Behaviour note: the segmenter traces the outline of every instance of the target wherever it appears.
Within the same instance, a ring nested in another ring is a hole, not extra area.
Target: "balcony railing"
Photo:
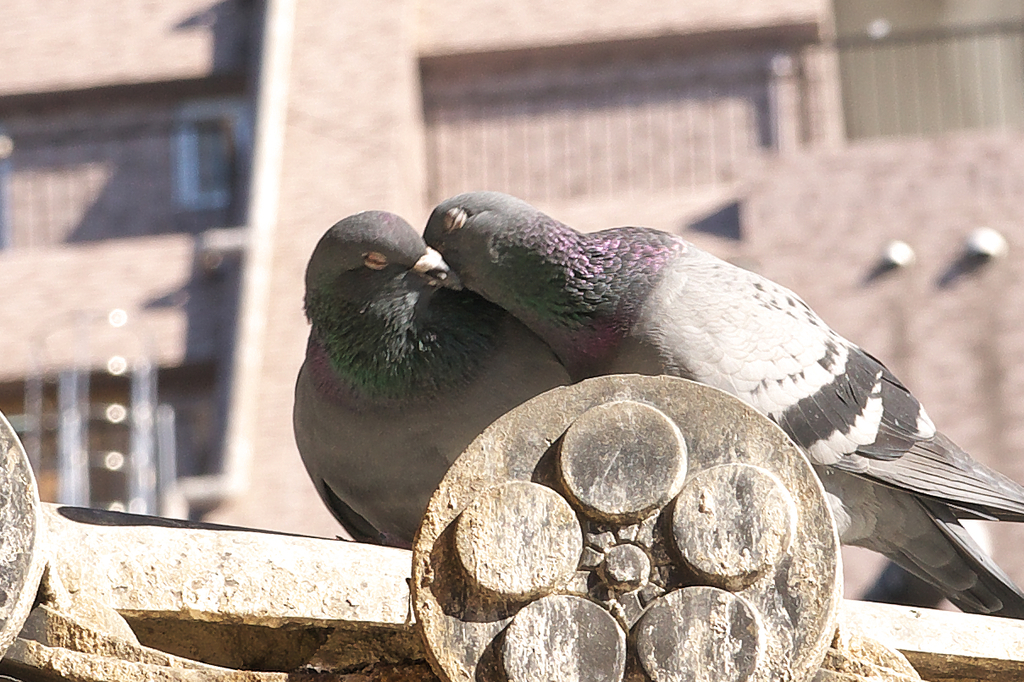
[[[791,56],[773,52],[738,52],[732,55],[692,56],[606,65],[539,66],[510,73],[481,73],[465,79],[425,78],[423,90],[431,200],[485,186],[538,202],[659,191],[693,191],[734,182],[745,161],[763,150],[779,147],[778,120],[784,86],[791,80]]]
[[[1024,130],[1024,23],[1016,22],[901,33],[889,32],[886,25],[874,26],[873,35],[850,36],[837,39],[847,134],[852,139],[891,135],[926,135],[955,130],[978,129]]]

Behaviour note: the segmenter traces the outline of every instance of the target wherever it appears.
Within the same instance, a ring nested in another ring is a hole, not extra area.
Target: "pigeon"
[[[316,246],[305,272],[305,313],[311,325],[305,358],[297,377],[293,415],[294,436],[304,465],[324,503],[354,540],[410,547],[430,497],[451,464],[481,431],[508,410],[547,390],[568,383],[568,375],[550,349],[512,316],[474,293],[458,289],[444,261],[402,217],[382,211],[367,211],[345,218],[329,229]]]
[[[583,235],[516,198],[495,192],[472,192],[447,199],[433,210],[424,233],[427,243],[438,250],[466,287],[515,315],[552,348],[574,381],[611,373],[666,374],[690,379],[732,394],[775,422],[806,454],[824,487],[842,542],[875,550],[936,587],[963,611],[1024,618],[1024,594],[959,524],[961,518],[1024,521],[1024,488],[977,462],[938,430],[916,398],[881,362],[828,327],[795,293],[765,278],[721,260],[674,235],[645,227],[619,227]]]

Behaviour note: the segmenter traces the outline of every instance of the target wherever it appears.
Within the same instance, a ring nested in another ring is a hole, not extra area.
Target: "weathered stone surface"
[[[705,469],[689,479],[676,501],[672,519],[675,546],[689,566],[707,583],[727,589],[741,590],[774,568],[784,554],[790,549],[797,513],[793,499],[778,480],[766,469],[749,465],[732,463]]]
[[[752,678],[764,654],[764,635],[756,609],[744,599],[730,592],[713,587],[693,586],[674,591],[654,603],[641,618],[636,629],[636,644],[639,661],[650,678],[656,682],[744,682]]]
[[[507,682],[618,682],[622,680],[626,659],[626,634],[609,613],[591,601],[572,595],[553,595],[533,602],[518,612],[505,631],[501,659]]]
[[[989,680],[1001,682],[1007,680],[1024,679],[1024,621],[1012,619],[847,600],[843,605],[842,630],[869,636],[888,648],[901,652],[923,678],[929,680]]]
[[[44,646],[37,643],[18,640],[12,648],[18,655],[17,660],[5,659],[0,668],[13,677],[7,677],[0,673],[0,680],[30,680],[34,682],[362,682],[436,682],[437,678],[425,662],[381,665],[372,665],[353,673],[293,672],[287,673],[221,669],[210,666],[198,667],[170,667],[128,661]]]
[[[0,671],[39,680],[79,680],[86,682],[116,680],[228,680],[261,679],[254,673],[243,674],[178,657],[140,645],[134,633],[120,616],[106,605],[93,601],[85,594],[72,595],[64,590],[52,572],[44,577],[40,595],[41,603],[32,610],[24,626],[0,663]]]
[[[18,638],[0,664],[0,679],[29,680],[33,682],[174,682],[436,682],[437,678],[426,663],[374,664],[361,667],[354,673],[296,672],[271,672],[223,669],[174,658],[167,665],[123,659],[46,646],[34,641]]]
[[[578,417],[567,430],[562,438],[559,460],[562,481],[567,492],[578,504],[592,512],[596,518],[614,521],[636,521],[668,503],[680,491],[686,472],[686,446],[678,426],[657,408],[635,401],[612,401],[592,408]]]
[[[113,632],[92,627],[92,623],[55,609],[51,604],[43,603],[33,609],[18,637],[22,640],[32,641],[50,648],[62,648],[78,652],[156,665],[169,665],[172,657],[163,652],[146,649],[140,645],[135,635],[122,619],[123,631]]]
[[[146,680],[420,682],[437,679],[420,659],[426,655],[413,628],[407,604],[411,555],[406,551],[42,504],[37,551],[52,556],[51,570],[26,585],[37,602],[0,665],[0,677],[38,681]],[[530,658],[523,643],[533,638],[576,656],[604,638],[580,634],[604,629],[623,634],[626,642],[692,640],[702,625],[728,632],[730,611],[720,618],[671,619],[666,628],[643,625],[694,589],[693,578],[680,573],[670,520],[661,510],[632,522],[611,522],[580,508],[582,553],[569,583],[534,603],[503,597],[487,601],[449,581],[452,564],[465,577],[455,553],[452,522],[478,493],[513,480],[565,492],[557,467],[558,411],[582,415],[602,396],[567,394],[563,388],[556,404],[543,404],[521,417],[541,430],[538,434],[497,423],[489,441],[474,445],[476,461],[456,464],[459,479],[470,491],[441,487],[420,537],[433,532],[432,555],[418,567],[417,579],[432,593],[416,609],[457,619],[445,628],[476,643],[455,652],[477,668],[463,678],[481,682],[537,672],[528,661],[512,673],[505,661]],[[830,534],[818,535],[807,525],[808,501],[816,499],[796,460],[757,419],[703,394],[667,398],[635,377],[603,386],[616,400],[650,401],[681,427],[687,441],[690,483],[719,467],[746,462],[772,474],[792,496],[797,512],[792,542],[775,569],[732,596],[762,619],[763,660],[779,660],[817,642],[781,642],[771,631],[772,600],[783,605],[799,627],[828,622],[812,587],[793,592],[791,585],[821,579],[807,564],[828,555]],[[847,601],[841,634],[827,651],[816,682],[908,682],[918,679],[907,658],[930,680],[1003,680],[1024,678],[1024,623],[1006,619]],[[545,605],[551,600],[571,599],[587,605],[583,615]],[[634,653],[626,653],[626,679],[635,682],[644,678]],[[705,410],[726,420],[720,432],[704,423]],[[796,654],[792,679],[814,666]],[[495,636],[523,614],[512,638]],[[576,641],[551,639],[556,634],[574,632]],[[11,524],[36,516],[7,516]],[[768,679],[762,666],[750,678]],[[226,668],[244,665],[259,670],[241,671]],[[528,617],[543,606],[546,617]],[[666,632],[690,633],[673,640]]]
[[[601,576],[614,588],[624,591],[631,591],[644,586],[649,581],[651,568],[651,560],[645,551],[640,547],[636,545],[624,543],[610,547],[604,556],[604,560],[598,565],[601,570]]]
[[[94,653],[104,655],[114,655],[104,648],[113,642],[119,647],[123,643],[133,647],[140,646],[137,636],[125,619],[106,603],[98,600],[87,590],[78,590],[71,594],[62,583],[56,570],[48,565],[43,574],[36,597],[36,605],[31,612],[18,636],[23,639],[29,639],[51,647],[61,647],[85,653]]]
[[[641,490],[643,483],[658,490],[657,500],[680,486],[649,478],[658,467],[620,466],[614,454],[645,438],[644,430],[629,431],[630,419],[621,418],[623,403],[634,413],[662,415],[680,430],[684,445],[675,450],[685,461],[664,471],[687,471],[686,483],[721,465],[744,464],[761,469],[790,495],[795,509],[763,516],[760,528],[779,520],[787,527],[764,544],[752,563],[759,567],[775,562],[729,596],[748,607],[758,625],[754,660],[749,680],[776,680],[783,671],[794,680],[803,680],[815,672],[831,640],[841,591],[835,530],[820,485],[803,456],[774,424],[738,401],[714,389],[670,377],[611,376],[598,378],[547,393],[504,415],[475,441],[454,465],[431,500],[414,547],[413,592],[417,617],[436,671],[447,682],[489,682],[503,679],[500,635],[529,604],[527,599],[483,593],[467,580],[456,550],[457,518],[485,491],[512,481],[532,482],[562,493],[573,503],[583,531],[578,569],[573,579],[557,591],[589,600],[609,613],[624,631],[640,629],[645,613],[672,604],[680,590],[702,583],[679,557],[672,535],[671,497],[656,508],[584,502],[589,490],[610,490],[607,500],[627,499],[619,492]],[[724,476],[718,485],[741,483],[773,496],[778,490],[744,472],[740,477]],[[609,411],[618,436],[604,440],[599,417],[606,402],[616,406]],[[539,532],[532,515],[525,515],[526,530],[509,530],[513,537]],[[640,674],[635,652],[626,654],[630,680]],[[659,461],[654,452],[628,460],[634,462]],[[765,512],[744,501],[738,508],[757,515]],[[725,521],[747,524],[742,513],[733,513]],[[712,624],[708,631],[721,639],[726,629]],[[661,453],[672,452],[672,439],[662,439]],[[574,468],[591,474],[590,478],[565,475]],[[568,436],[583,419],[576,444]],[[573,453],[590,462],[577,466]],[[664,434],[663,424],[651,428]]]
[[[587,544],[593,548],[602,552],[606,551],[616,543],[616,539],[615,534],[608,530],[593,529],[591,532],[587,532],[585,536]]]
[[[921,678],[905,657],[898,652],[885,646],[862,633],[851,632],[846,628],[841,626],[818,672],[814,678],[814,682],[914,682]]]
[[[42,587],[54,609],[89,624],[91,630],[126,641],[128,625],[141,643],[178,656],[228,668],[287,671],[309,664],[323,670],[344,670],[380,662],[396,663],[425,657],[419,638],[412,630],[408,586],[411,557],[408,551],[324,539],[300,537],[43,504],[40,543],[51,558],[49,576]]]
[[[320,652],[315,647],[305,652],[294,652],[294,643],[284,636],[276,643],[286,652],[259,650],[262,643],[247,638],[248,630],[255,626],[220,624],[226,631],[234,628],[234,646],[248,650],[247,664],[260,671],[238,671],[199,662],[140,645],[134,633],[120,616],[106,605],[92,601],[87,586],[73,594],[66,591],[51,573],[44,577],[40,593],[41,603],[32,610],[24,627],[0,664],[0,679],[6,673],[38,682],[59,681],[97,682],[146,680],[236,682],[288,682],[345,680],[351,682],[429,682],[437,679],[425,663],[408,663],[424,656],[410,629],[399,631],[385,643],[371,628],[356,632],[340,622]],[[273,672],[260,667],[261,662],[279,668],[291,653],[292,668],[310,668],[321,671],[345,669],[361,671],[351,674],[338,675]],[[229,657],[232,645],[224,645],[228,638],[213,637],[209,647],[224,649],[219,655]],[[344,648],[347,665],[341,666],[331,647]],[[374,662],[388,659],[406,662],[388,665]],[[156,637],[161,647],[169,643],[162,637]],[[204,626],[213,627],[218,624],[203,622]]]
[[[462,513],[456,523],[455,542],[456,552],[469,578],[478,587],[502,597],[522,599],[544,594],[569,581],[574,574],[580,557],[582,532],[576,516],[566,500],[549,488],[530,482],[513,481],[482,491]]]
[[[152,619],[130,619],[129,623],[142,643],[182,658],[199,661],[210,665],[232,669],[250,669],[268,671],[287,671],[301,668],[318,656],[322,648],[332,639],[339,629],[314,626],[286,626],[270,627],[239,623],[156,618]],[[395,659],[372,656],[381,649],[380,642],[390,642],[389,633],[375,629],[363,631],[355,642],[361,646],[330,653],[341,655],[340,660],[328,655],[323,670],[346,670],[353,664]]]
[[[409,552],[400,549],[226,527],[206,526],[164,519],[44,504],[42,510],[45,544],[56,575],[71,594],[84,589],[128,619],[160,618],[237,623],[271,627],[347,623],[353,626],[390,628],[411,622],[408,588],[402,587],[409,574]]]
[[[39,500],[34,478],[25,452],[13,429],[0,413],[0,530],[0,642],[0,657],[14,640],[30,611],[45,563],[38,546],[39,523],[38,516]]]
[[[52,648],[30,640],[17,639],[2,663],[2,669],[10,674],[29,677],[34,680],[65,680],[72,682],[182,682],[292,682],[297,678],[281,673],[265,673],[227,670],[210,667],[171,667],[79,652],[61,648]]]
[[[416,661],[427,663],[422,640],[409,623],[406,629],[387,630],[352,627],[347,623],[338,623],[337,627],[331,631],[326,640],[304,664],[316,670],[356,670],[372,666],[383,668],[387,666],[403,666]]]

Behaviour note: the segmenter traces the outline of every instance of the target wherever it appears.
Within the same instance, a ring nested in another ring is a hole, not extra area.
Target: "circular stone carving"
[[[561,444],[559,462],[563,482],[570,495],[595,518],[619,521],[636,520],[670,501],[683,485],[687,467],[685,443],[677,425],[656,407],[633,401],[615,401],[593,407],[578,417],[565,433]]]
[[[761,627],[756,610],[744,599],[730,592],[707,586],[694,586],[675,591],[656,600],[643,615],[636,628],[637,655],[643,669],[654,682],[743,682],[752,678],[762,658],[763,646]]]
[[[505,632],[501,661],[508,682],[620,682],[623,678],[626,656],[626,640],[624,632],[608,612],[589,600],[569,595],[556,595],[543,598],[530,604],[518,612]]]
[[[733,463],[709,468],[692,475],[676,500],[673,516],[672,533],[676,547],[688,565],[709,583],[727,589],[740,590],[771,570],[791,545],[797,516],[794,501],[775,476],[763,468],[746,464]]]
[[[641,548],[632,544],[618,544],[608,549],[605,554],[604,561],[601,565],[602,574],[612,587],[624,590],[632,590],[640,587],[648,581],[651,569],[651,562],[646,552]]]
[[[0,658],[5,653],[20,631],[35,599],[44,564],[38,550],[39,508],[38,494],[31,468],[24,450],[13,429],[4,417],[0,414]]]
[[[545,393],[500,417],[459,456],[431,499],[414,546],[412,594],[416,620],[434,670],[443,682],[505,682],[506,631],[518,614],[535,607],[506,591],[479,589],[483,581],[466,573],[457,543],[458,528],[475,513],[488,517],[492,512],[470,512],[489,489],[512,483],[544,485],[543,495],[567,489],[561,470],[573,448],[569,433],[602,412],[597,407],[611,402],[610,413],[621,415],[624,401],[655,408],[685,435],[687,476],[697,482],[723,474],[712,469],[741,463],[766,472],[791,496],[795,511],[788,524],[790,539],[778,560],[758,578],[730,594],[709,585],[694,586],[695,574],[677,552],[670,499],[638,518],[602,518],[574,502],[583,535],[576,547],[578,562],[567,579],[537,601],[544,602],[555,595],[575,596],[605,610],[624,632],[637,633],[642,621],[654,633],[659,612],[689,642],[706,636],[721,646],[739,646],[728,657],[690,657],[699,668],[681,679],[703,680],[700,665],[731,660],[732,671],[744,671],[745,662],[760,660],[749,675],[750,682],[807,681],[816,673],[832,640],[842,592],[837,537],[822,488],[806,458],[771,420],[733,397],[715,389],[677,378],[620,375],[595,378]],[[502,535],[528,543],[535,534],[547,533],[548,518],[526,510],[504,514],[505,521],[491,524],[490,558],[514,564]],[[627,636],[626,666],[630,680],[646,678],[639,661],[638,638]],[[524,628],[538,651],[558,628],[548,619],[548,629]],[[632,582],[644,573],[631,546],[640,548],[652,564],[645,583],[631,590]],[[682,622],[674,603],[686,597],[685,610],[700,614],[694,623]],[[624,475],[644,477],[644,484],[657,483],[640,467]],[[758,635],[751,640],[743,622],[756,623]],[[654,652],[659,641],[643,637],[646,646]],[[750,650],[756,641],[754,658],[737,654]],[[717,480],[732,486],[732,473]],[[694,594],[705,595],[703,612]],[[744,477],[749,471],[723,468]],[[601,419],[590,430],[599,436]],[[590,449],[576,450],[585,459]],[[659,658],[649,658],[652,671]]]
[[[549,488],[531,482],[513,481],[482,491],[461,514],[456,526],[455,540],[456,552],[467,574],[479,588],[507,598],[522,599],[545,594],[556,586],[569,580],[575,572],[582,549],[582,532],[575,514],[565,499]]]

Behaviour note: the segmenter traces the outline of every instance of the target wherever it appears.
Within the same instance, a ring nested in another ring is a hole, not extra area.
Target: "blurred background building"
[[[292,389],[308,332],[301,308],[304,265],[318,238],[334,221],[361,209],[386,208],[422,225],[435,202],[463,190],[488,188],[517,194],[582,230],[639,223],[677,232],[719,255],[792,287],[842,333],[878,355],[921,396],[938,425],[979,459],[1024,482],[1024,59],[1024,5],[1000,0],[777,0],[753,3],[728,0],[389,0],[182,0],[69,3],[52,0],[8,0],[0,10],[0,409],[24,437],[46,500],[191,517],[292,532],[331,535],[339,530],[308,483],[290,432]],[[1024,528],[995,528],[995,558],[1024,585]],[[878,562],[852,552],[847,594],[856,595],[871,579]]]

